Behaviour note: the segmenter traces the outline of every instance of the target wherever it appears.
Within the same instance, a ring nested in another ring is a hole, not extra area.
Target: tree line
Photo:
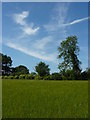
[[[90,69],[86,69],[86,70],[82,72],[82,70],[80,66],[81,65],[81,61],[78,58],[79,52],[80,50],[78,45],[77,36],[70,36],[68,37],[60,43],[59,47],[58,48],[59,55],[58,53],[58,59],[63,60],[59,63],[58,67],[59,71],[57,74],[57,72],[50,74],[50,70],[49,65],[48,65],[44,62],[42,62],[42,61],[35,66],[35,72],[33,72],[29,73],[29,69],[26,66],[20,65],[16,67],[12,67],[12,60],[10,56],[5,55],[1,53],[0,54],[0,70],[1,68],[0,75],[1,73],[3,78],[18,79],[37,79],[54,80],[87,80],[89,78],[90,74]]]

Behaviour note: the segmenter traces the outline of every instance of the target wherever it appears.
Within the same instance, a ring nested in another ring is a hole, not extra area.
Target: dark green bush
[[[16,75],[15,74],[14,79],[19,79],[19,77],[20,76]]]
[[[14,77],[15,76],[10,76],[12,75],[8,76],[8,79],[13,79]]]
[[[40,75],[35,75],[35,80],[43,80],[43,77],[38,76]]]
[[[67,77],[66,76],[62,76],[62,80],[67,80]]]
[[[25,79],[29,79],[33,80],[35,77],[31,74],[27,74],[29,75],[25,75]]]
[[[35,77],[36,73],[34,72],[32,72],[29,74]]]
[[[62,78],[60,74],[58,73],[52,73],[51,78],[51,80],[62,80]]]
[[[2,79],[2,76],[0,76],[0,79]]]
[[[4,79],[4,76],[1,76],[1,79]]]
[[[8,76],[3,76],[4,79],[8,79]]]
[[[63,71],[60,73],[62,76],[62,80],[74,80],[75,79],[74,76],[74,71],[70,69],[71,70],[67,69],[69,70]]]
[[[47,76],[46,77],[45,75],[44,80],[51,80],[51,76],[49,75]]]
[[[21,75],[20,74],[19,79],[25,79],[25,75]]]

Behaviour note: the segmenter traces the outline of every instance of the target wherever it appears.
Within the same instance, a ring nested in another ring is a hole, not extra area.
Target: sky
[[[78,3],[74,2],[67,3],[63,2],[62,3],[56,2],[58,3],[53,2],[49,3],[45,2],[41,3],[28,2],[16,2],[14,3],[12,2],[2,3],[2,50],[3,54],[6,54],[12,58],[13,62],[13,67],[15,67],[19,65],[24,65],[31,71],[29,72],[33,72],[35,67],[40,61],[44,62],[49,65],[50,70],[51,68],[51,73],[54,72],[58,72],[58,64],[62,61],[59,59],[57,59],[58,53],[59,55],[58,48],[63,39],[64,41],[68,36],[75,35],[78,37],[78,44],[80,48],[80,52],[78,57],[81,62],[82,62],[81,66],[82,70],[85,70],[88,66],[88,3],[86,2],[82,2]]]

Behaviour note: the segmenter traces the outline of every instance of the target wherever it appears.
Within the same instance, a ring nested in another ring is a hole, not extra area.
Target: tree
[[[69,68],[67,71],[63,73],[63,79],[66,78],[68,80],[73,80],[74,78],[73,70],[69,70]]]
[[[26,67],[22,65],[20,65],[14,68],[13,69],[12,74],[15,75],[16,75],[29,74],[29,69]]]
[[[0,75],[2,75],[2,54],[0,52]]]
[[[1,65],[2,63],[2,74],[5,75],[9,75],[11,73],[11,69],[12,63],[11,57],[6,55],[0,54],[1,57],[2,55],[2,62],[0,62]]]
[[[59,53],[58,57],[60,60],[62,57],[64,61],[63,62],[59,64],[59,69],[61,69],[61,71],[67,71],[69,68],[69,70],[73,70],[74,78],[77,79],[80,74],[81,71],[80,66],[81,62],[79,60],[77,56],[80,50],[77,44],[78,42],[77,41],[77,37],[75,36],[70,36],[65,39],[67,40],[62,41],[59,47],[58,48]]]
[[[44,62],[40,62],[36,67],[35,65],[35,70],[38,74],[39,76],[43,77],[50,74],[50,70],[48,64],[47,66]]]
[[[86,69],[88,80],[90,80],[90,68],[88,68]]]
[[[35,72],[31,72],[31,75],[35,77],[36,73]]]
[[[62,80],[61,74],[59,73],[52,73],[51,78],[53,80]]]
[[[82,72],[81,75],[81,79],[84,80],[88,80],[88,71],[86,70]]]

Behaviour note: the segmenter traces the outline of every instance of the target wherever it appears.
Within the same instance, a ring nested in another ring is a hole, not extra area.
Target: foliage
[[[25,79],[25,75],[21,75],[20,74],[19,79]]]
[[[35,76],[31,74],[27,74],[25,77],[25,79],[29,79],[33,80],[35,77]]]
[[[51,78],[51,80],[62,80],[62,78],[60,74],[61,73],[52,73]]]
[[[35,76],[35,80],[43,80],[43,77],[40,76],[36,74]]]
[[[67,77],[63,75],[62,78],[62,80],[67,80]]]
[[[67,40],[62,41],[59,47],[58,48],[59,53],[58,57],[59,59],[63,58],[64,61],[63,62],[59,64],[59,68],[62,72],[63,70],[66,71],[69,69],[73,69],[74,73],[74,79],[77,79],[80,74],[81,71],[80,66],[81,62],[79,61],[77,56],[79,52],[79,48],[77,44],[77,37],[75,36],[70,36],[65,39]]]
[[[12,61],[10,56],[4,55],[0,53],[0,66],[2,66],[2,74],[5,75],[10,75],[11,71]],[[1,60],[2,60],[2,61],[1,62]]]
[[[48,75],[44,77],[44,80],[51,80],[51,75]]]
[[[90,79],[90,68],[88,68],[87,70],[87,74],[89,81]]]
[[[14,76],[10,76],[12,75],[8,76],[8,79],[14,79]]]
[[[0,75],[2,75],[2,54],[0,52]]]
[[[23,75],[28,74],[29,74],[29,72],[28,68],[22,65],[18,66],[14,68],[13,69],[13,74],[16,75],[20,75],[25,74]]]
[[[82,71],[80,77],[81,79],[82,80],[88,80],[88,75],[87,71],[83,71],[83,73]]]
[[[50,70],[48,64],[47,66],[44,62],[40,62],[36,67],[35,65],[35,70],[41,78],[42,77],[43,77],[50,74]]]
[[[35,77],[36,73],[35,72],[31,72],[31,75]]]
[[[35,71],[37,72],[31,72],[31,74],[29,74],[29,70],[26,66],[20,65],[14,68],[15,67],[11,67],[12,65],[12,61],[10,56],[4,55],[0,53],[0,76],[3,72],[3,77],[1,78],[10,79],[29,79],[33,80],[31,79],[39,80],[37,79],[42,80],[72,80],[76,79],[79,80],[85,80],[90,79],[90,68],[89,68],[85,71],[81,72],[81,70],[80,66],[81,62],[79,61],[78,56],[80,50],[77,44],[78,44],[77,39],[77,37],[75,36],[70,36],[65,39],[67,40],[62,41],[59,47],[58,48],[59,53],[58,58],[62,61],[59,65],[58,67],[60,70],[60,72],[58,73],[52,73],[50,76],[50,70],[49,65],[45,65],[47,64],[43,62],[38,63],[35,67]],[[62,57],[64,59],[61,59]],[[2,67],[2,71],[1,69]]]
[[[63,80],[74,80],[74,72],[71,68],[71,70],[63,71],[62,74],[63,78],[62,76]]]
[[[15,74],[14,79],[19,79],[19,77],[20,76],[16,75]]]
[[[3,79],[8,79],[8,76],[4,76]]]

